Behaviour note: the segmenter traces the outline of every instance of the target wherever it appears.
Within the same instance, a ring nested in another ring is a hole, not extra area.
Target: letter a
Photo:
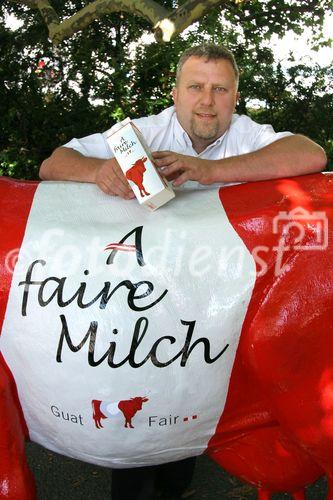
[[[115,255],[119,250],[128,251],[135,251],[137,260],[138,263],[141,267],[145,265],[142,249],[142,234],[143,226],[138,226],[125,235],[118,243],[112,243],[107,246],[106,249],[112,249],[112,250],[105,264],[112,264],[114,260]],[[135,232],[135,245],[123,245],[123,243]]]

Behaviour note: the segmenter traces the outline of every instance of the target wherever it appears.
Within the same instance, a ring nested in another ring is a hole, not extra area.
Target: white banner
[[[45,182],[38,186],[12,282],[1,339],[1,350],[15,378],[31,439],[56,452],[104,466],[119,467],[150,465],[180,459],[203,452],[213,434],[223,410],[240,333],[255,281],[255,263],[242,241],[233,229],[220,202],[217,190],[178,192],[175,200],[152,214],[134,200],[129,202],[106,196],[93,185]]]

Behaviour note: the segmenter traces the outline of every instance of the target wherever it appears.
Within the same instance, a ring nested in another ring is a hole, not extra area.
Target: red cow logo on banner
[[[93,417],[95,424],[98,429],[103,428],[100,420],[110,417],[116,413],[115,407],[120,410],[123,414],[125,418],[125,422],[124,427],[135,428],[132,424],[132,419],[138,411],[142,410],[142,404],[150,400],[145,397],[135,397],[128,400],[123,400],[116,403],[110,402],[103,402],[99,400],[92,400],[93,413]],[[105,414],[101,409],[101,403],[105,409]],[[108,406],[112,406],[112,410],[108,411]]]

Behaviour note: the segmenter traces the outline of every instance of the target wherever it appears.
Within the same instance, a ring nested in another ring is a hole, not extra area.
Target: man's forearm
[[[70,148],[62,147],[55,150],[51,156],[42,163],[39,173],[41,179],[46,180],[56,180],[95,183],[105,194],[119,196],[125,199],[131,199],[135,196],[128,182],[120,168],[115,158],[105,159],[100,159],[91,157],[87,157]]]
[[[318,145],[306,137],[299,135],[293,135],[278,140],[259,150],[249,153],[218,160],[208,160],[196,157],[183,155],[169,151],[154,152],[153,157],[156,164],[169,179],[176,177],[172,184],[179,186],[191,179],[207,185],[215,183],[248,182],[296,176],[319,172],[325,168],[327,160],[324,150]]]
[[[96,173],[105,160],[94,158],[84,156],[78,152],[70,148],[60,147],[55,150],[50,157],[43,162],[40,168],[39,175],[42,180],[63,180],[94,183],[96,178]]]
[[[242,182],[263,180],[307,174],[321,171],[325,168],[327,160],[324,150],[318,145],[306,137],[299,135],[292,136],[283,138],[257,151],[216,161],[212,170],[213,182]]]

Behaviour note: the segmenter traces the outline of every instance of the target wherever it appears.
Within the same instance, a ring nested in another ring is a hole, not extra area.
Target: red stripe
[[[108,250],[113,249],[124,251],[135,251],[136,249],[135,245],[128,245],[116,243],[110,243],[112,244],[108,244],[104,250]]]
[[[0,177],[0,226],[1,230],[0,249],[0,332],[1,332],[13,275],[8,266],[8,256],[13,255],[13,252],[20,249],[25,232],[27,222],[36,189],[39,183],[37,182],[18,181]],[[3,369],[2,374],[5,373],[10,382],[16,405],[19,410],[22,425],[27,437],[28,432],[20,406],[17,393],[16,386],[10,371],[1,354],[0,359],[0,363]]]
[[[20,248],[24,235],[27,221],[38,182],[17,181],[2,177],[0,179],[0,226],[1,230],[0,253],[0,278],[1,282],[0,297],[0,331],[1,331],[7,304],[8,297],[12,279],[12,273],[5,264],[9,256],[14,254],[15,251]]]

